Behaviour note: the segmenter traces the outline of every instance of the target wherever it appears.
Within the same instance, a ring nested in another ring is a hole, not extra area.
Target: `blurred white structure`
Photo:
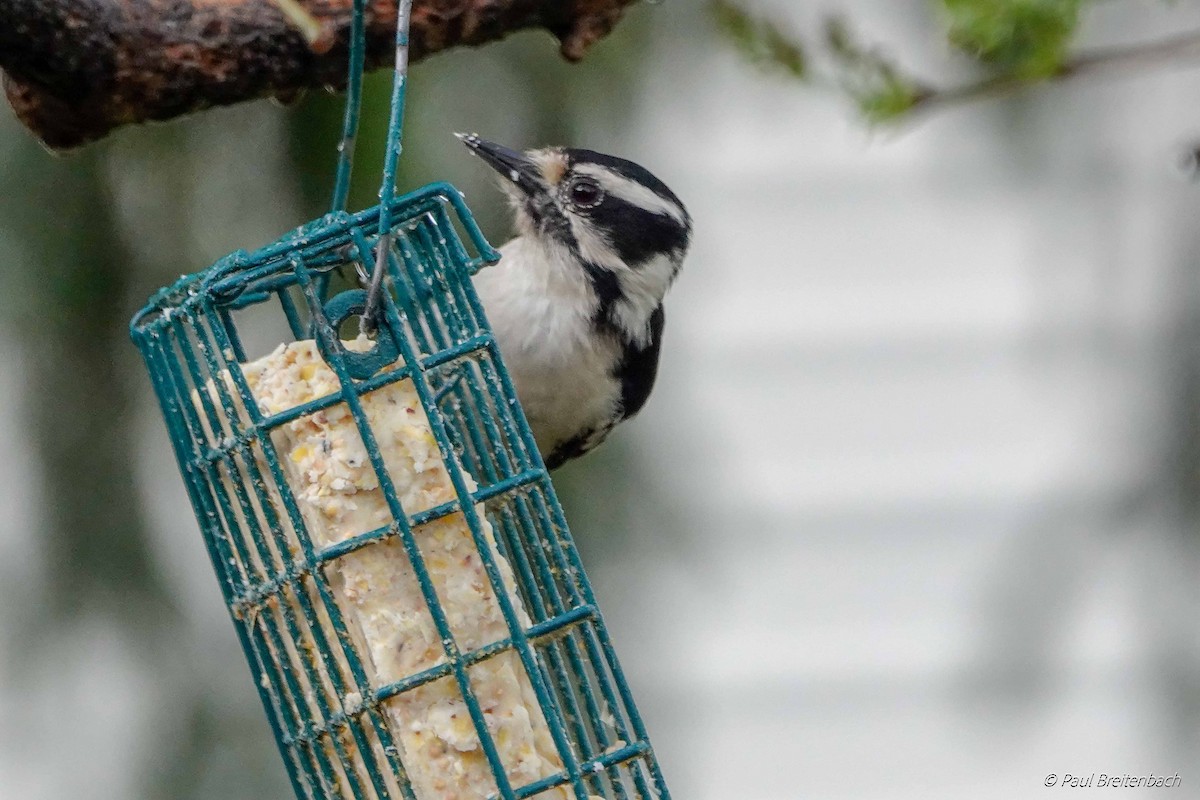
[[[656,542],[654,525],[593,573],[635,682],[649,700],[649,723],[674,793],[689,799],[1041,798],[1049,773],[1181,773],[1183,785],[1168,796],[1200,798],[1200,591],[1200,534],[1172,502],[1172,481],[1194,494],[1175,459],[1188,435],[1187,370],[1195,370],[1199,193],[1175,162],[1200,122],[1195,73],[1051,88],[1021,100],[946,110],[899,131],[872,134],[848,119],[844,103],[748,71],[731,54],[691,48],[687,29],[662,42],[629,141],[691,203],[699,238],[669,304],[662,387],[622,440],[637,449],[650,497],[619,520],[650,518],[682,532]],[[928,34],[912,30],[913,4],[849,3],[848,16],[885,41],[928,51]],[[1164,31],[1152,14],[1112,8],[1092,38],[1130,41]],[[789,14],[814,30],[817,9]]]

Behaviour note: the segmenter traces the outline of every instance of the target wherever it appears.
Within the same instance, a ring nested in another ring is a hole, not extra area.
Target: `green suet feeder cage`
[[[146,361],[197,519],[297,798],[448,800],[483,798],[670,798],[549,479],[471,282],[472,273],[497,260],[457,190],[441,182],[396,198],[394,188],[404,101],[411,0],[399,2],[394,85],[380,204],[352,215],[345,210],[360,105],[365,41],[364,0],[354,0],[344,134],[339,156],[332,212],[253,253],[239,251],[157,293],[131,323],[132,337]],[[304,481],[322,470],[304,459],[335,458],[339,440],[352,454],[337,465],[362,468],[369,491],[337,495],[357,515],[375,502],[377,517],[354,530],[321,520],[331,496]],[[273,357],[315,355],[284,370],[255,366],[252,339],[268,316],[279,322]],[[433,456],[420,466],[429,496],[414,505],[414,467],[401,474],[392,459],[426,441]],[[479,599],[491,633],[470,632],[459,592]],[[306,390],[281,407],[262,396],[268,379],[285,393],[300,385]],[[383,424],[385,407],[406,401],[410,425]],[[335,274],[357,274],[364,288],[335,291]],[[416,612],[386,605],[397,596],[420,604]],[[342,340],[354,320],[360,325],[357,340]],[[454,583],[454,575],[475,575],[477,580]]]

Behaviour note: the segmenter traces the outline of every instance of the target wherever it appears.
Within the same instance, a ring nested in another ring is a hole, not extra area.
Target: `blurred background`
[[[461,187],[495,243],[509,235],[500,195],[450,132],[472,130],[514,146],[564,142],[627,156],[650,167],[688,203],[697,223],[693,252],[671,297],[660,383],[646,410],[599,451],[561,471],[555,479],[673,793],[682,800],[1041,798],[1047,773],[1182,774],[1171,800],[1200,797],[1200,193],[1179,158],[1200,136],[1200,71],[1162,69],[1118,80],[1080,81],[926,114],[896,127],[870,128],[842,96],[749,68],[700,2],[640,6],[578,67],[562,63],[548,34],[524,34],[479,50],[451,50],[413,68],[402,186],[447,178]],[[46,154],[6,112],[0,114],[0,314],[0,797],[27,800],[258,800],[291,794],[197,531],[147,379],[126,334],[127,319],[154,289],[237,248],[256,248],[326,208],[341,98],[313,93],[289,109],[263,102],[128,131],[65,158]],[[955,65],[928,4],[917,0],[800,4],[754,3],[794,30],[807,30],[832,6],[922,70]],[[1200,25],[1195,4],[1132,1],[1097,4],[1078,35],[1088,45],[1144,40]],[[389,75],[371,79],[355,206],[373,202]]]

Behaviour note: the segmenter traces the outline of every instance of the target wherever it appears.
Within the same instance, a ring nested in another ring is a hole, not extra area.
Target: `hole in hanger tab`
[[[380,320],[369,330],[366,318],[368,295],[367,290],[357,289],[342,292],[325,303],[322,311],[314,316],[314,335],[323,358],[336,373],[336,362],[341,361],[350,377],[356,380],[366,380],[399,359],[399,348],[395,332],[387,318]],[[361,343],[364,337],[369,340],[369,348],[360,351],[348,348],[341,335],[342,327],[357,319],[359,334],[351,343]]]

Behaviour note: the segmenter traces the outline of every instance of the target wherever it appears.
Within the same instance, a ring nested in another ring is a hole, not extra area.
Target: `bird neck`
[[[617,270],[591,264],[585,268],[593,282],[608,287],[615,284],[615,288],[607,288],[608,295],[599,294],[598,318],[609,324],[620,338],[639,347],[645,348],[651,344],[654,334],[653,317],[658,310],[678,268],[665,256],[659,256],[634,268],[622,263]]]
[[[670,265],[648,264],[635,269],[612,259],[599,263],[581,257],[569,247],[552,238],[528,234],[513,239],[501,249],[505,261],[520,265],[528,290],[553,302],[556,315],[578,315],[580,320],[602,328],[622,342],[646,348],[653,337],[652,317],[659,307],[675,270]]]

